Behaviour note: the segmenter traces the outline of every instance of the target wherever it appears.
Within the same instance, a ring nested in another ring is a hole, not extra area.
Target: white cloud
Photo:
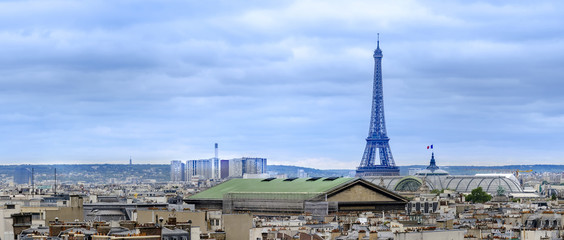
[[[433,142],[443,146],[440,150],[450,166],[502,158],[515,163],[528,161],[536,152],[522,152],[522,148],[543,149],[545,161],[559,163],[563,109],[561,89],[564,37],[559,2],[516,3],[402,1],[396,2],[375,1],[213,2],[185,1],[159,2],[64,1],[0,2],[0,74],[0,131],[5,132],[0,140],[6,147],[0,150],[0,163],[17,163],[31,159],[49,162],[120,161],[133,154],[137,162],[168,163],[170,159],[191,159],[211,156],[212,143],[219,142],[226,156],[266,156],[271,163],[302,164],[322,168],[352,168],[359,163],[368,127],[372,89],[373,53],[377,32],[381,33],[387,125],[396,164],[422,164],[428,161],[426,153],[415,149]]]

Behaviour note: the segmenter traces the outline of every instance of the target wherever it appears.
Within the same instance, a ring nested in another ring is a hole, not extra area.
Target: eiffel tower
[[[356,175],[358,177],[373,176],[399,176],[399,169],[395,164],[391,151],[385,125],[383,97],[383,87],[381,62],[383,57],[382,51],[379,46],[379,35],[378,33],[377,49],[375,50],[373,55],[375,63],[374,72],[373,95],[372,103],[371,118],[368,137],[366,139],[367,143],[360,166],[357,168]],[[377,165],[376,159],[379,159],[379,165]]]

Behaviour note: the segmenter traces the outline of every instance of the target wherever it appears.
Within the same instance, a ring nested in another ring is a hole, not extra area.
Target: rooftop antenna
[[[32,197],[34,194],[35,189],[34,182],[34,168],[32,168],[32,174],[31,178],[32,188]]]
[[[57,172],[55,167],[54,172],[54,178],[55,182],[54,187],[54,192],[56,196],[57,193]]]

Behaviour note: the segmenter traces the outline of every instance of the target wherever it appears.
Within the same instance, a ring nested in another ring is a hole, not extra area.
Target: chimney
[[[218,159],[218,143],[215,143],[215,159]]]
[[[366,234],[366,231],[364,230],[359,230],[358,235],[358,240],[362,240]]]
[[[371,231],[369,234],[369,239],[372,240],[377,240],[378,238],[378,232],[374,231]]]
[[[331,231],[331,235],[330,240],[334,240],[341,235],[340,231],[336,229],[334,229]]]
[[[81,196],[77,195],[71,195],[70,197],[71,207],[83,208],[83,198]]]

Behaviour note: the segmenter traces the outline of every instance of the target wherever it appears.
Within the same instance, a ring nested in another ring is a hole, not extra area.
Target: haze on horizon
[[[372,94],[373,52],[379,32],[382,51],[386,123],[392,151],[397,165],[427,164],[431,154],[425,147],[433,143],[438,165],[561,164],[564,159],[564,29],[563,1],[465,1],[169,1],[43,1],[0,1],[0,164],[41,163],[128,163],[130,155],[135,163],[167,164],[174,159],[187,160],[213,157],[213,143],[219,143],[221,159],[248,156],[267,157],[270,164],[283,164],[328,169],[353,169],[360,163],[368,130]]]

